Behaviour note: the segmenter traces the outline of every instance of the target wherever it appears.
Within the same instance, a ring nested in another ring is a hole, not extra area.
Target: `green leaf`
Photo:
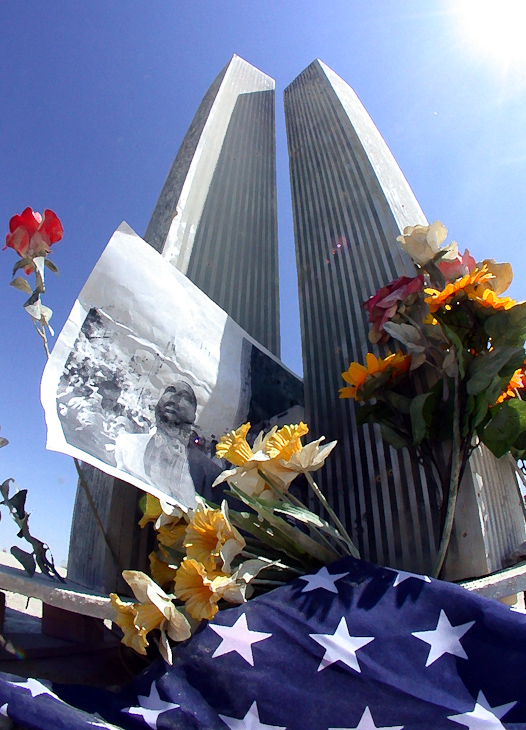
[[[2,437],[0,437],[0,448],[5,447],[9,442],[6,438]]]
[[[33,262],[31,258],[23,258],[18,260],[15,264],[13,268],[12,275],[14,276],[15,273],[20,269],[30,265],[33,266]]]
[[[491,385],[489,391],[478,394],[475,399],[475,405],[471,422],[472,428],[474,429],[482,423],[488,411],[488,401],[486,395],[487,392],[491,391],[492,387]],[[498,397],[498,395],[491,401],[491,405],[495,402]],[[497,380],[500,386],[500,381]]]
[[[291,526],[284,520],[273,513],[273,511],[267,508],[264,501],[245,494],[231,483],[231,489],[237,497],[241,499],[272,525],[285,538],[302,549],[307,553],[324,564],[328,564],[338,559],[339,555],[334,551],[317,542],[298,529]]]
[[[454,344],[457,355],[457,359],[460,377],[462,378],[466,377],[465,376],[464,347],[460,338],[456,332],[452,328],[445,324],[442,324],[442,328],[444,332],[449,339]]]
[[[410,412],[413,440],[413,445],[418,445],[425,438],[433,413],[433,406],[435,401],[435,397],[433,393],[419,394],[411,401]]]
[[[33,293],[30,285],[28,281],[21,277],[17,277],[10,282],[10,286],[11,286],[21,291],[30,295]]]
[[[495,345],[497,343],[501,344],[518,345],[523,344],[526,338],[526,302],[515,306],[508,310],[502,310],[487,319],[484,325],[484,329]]]
[[[269,522],[253,513],[239,512],[230,509],[229,513],[231,521],[237,528],[253,536],[258,543],[262,543],[272,550],[285,554],[292,559],[301,563],[305,563],[306,556],[305,551],[275,532]],[[237,494],[231,491],[224,492],[238,498]],[[258,552],[262,548],[258,546]]]
[[[380,424],[382,438],[387,443],[397,450],[408,447],[411,445],[409,441],[396,430],[391,426],[385,423]]]
[[[469,369],[471,376],[467,382],[467,393],[475,395],[488,388],[495,377],[499,374],[504,375],[508,372],[512,375],[514,371],[520,367],[524,361],[524,347],[499,346],[490,351],[483,352],[474,359]]]
[[[367,401],[373,398],[376,394],[389,379],[391,376],[391,372],[389,368],[386,371],[369,376],[363,387],[360,390],[360,395],[362,400]]]
[[[44,263],[46,267],[50,269],[53,273],[59,274],[59,271],[57,267],[54,263],[54,262],[46,258]]]
[[[526,402],[516,399],[510,399],[492,409],[491,410],[491,419],[480,435],[481,440],[492,452],[498,459],[507,453],[516,441],[518,441],[526,429]]]
[[[340,542],[343,539],[339,532],[326,521],[306,508],[298,505],[287,503],[280,503],[279,507],[275,508],[275,511],[290,516],[299,521],[310,526],[315,527],[329,535]]]
[[[378,423],[383,420],[388,420],[391,414],[389,408],[382,402],[378,402],[374,404],[365,404],[361,406],[357,412],[357,425],[364,425],[368,423]]]
[[[383,395],[384,398],[387,404],[391,406],[394,410],[405,414],[409,414],[411,405],[411,399],[407,397],[392,391],[387,390]]]

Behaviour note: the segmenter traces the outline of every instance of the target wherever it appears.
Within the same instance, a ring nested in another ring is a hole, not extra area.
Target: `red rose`
[[[383,287],[373,296],[361,306],[369,313],[368,321],[373,325],[369,334],[369,338],[372,343],[386,343],[390,336],[385,332],[383,326],[387,321],[393,317],[397,310],[398,303],[407,299],[410,295],[422,291],[424,280],[423,274],[413,278],[402,276]]]
[[[34,258],[40,256],[45,256],[50,253],[51,246],[63,237],[63,227],[57,215],[52,210],[45,210],[43,216],[28,207],[20,215],[16,215],[11,218],[9,225],[10,232],[6,235],[6,244],[3,250],[8,247],[12,248],[23,258]],[[31,272],[34,267],[29,265],[23,269],[26,274]]]

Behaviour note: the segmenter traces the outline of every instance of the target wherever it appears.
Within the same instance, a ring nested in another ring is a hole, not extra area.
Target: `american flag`
[[[363,561],[347,558],[237,607],[222,611],[175,652],[172,668],[159,659],[119,694],[0,674],[0,714],[33,730],[87,730],[95,728],[206,730],[443,730],[526,729],[526,616],[504,605],[469,593],[463,588],[423,576],[372,565]]]

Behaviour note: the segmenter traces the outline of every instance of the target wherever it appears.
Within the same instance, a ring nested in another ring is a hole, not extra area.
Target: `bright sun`
[[[465,41],[479,54],[487,55],[500,65],[508,70],[517,69],[526,69],[526,0],[458,0],[452,4],[454,8],[459,14],[462,35]]]

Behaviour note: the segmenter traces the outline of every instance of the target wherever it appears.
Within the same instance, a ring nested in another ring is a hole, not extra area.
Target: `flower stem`
[[[280,501],[288,502],[308,511],[310,511],[300,500],[292,495],[288,492],[282,492],[264,472],[258,469],[258,473],[273,490],[280,499]],[[314,525],[310,524],[308,526],[312,534],[317,536],[321,541],[333,551],[335,550],[334,546],[322,531]],[[346,544],[346,540],[342,541]]]
[[[352,556],[359,559],[360,558],[360,554],[343,525],[333,510],[322,492],[316,483],[307,471],[305,475],[311,487],[318,498],[331,517],[348,547]]]
[[[453,432],[449,487],[448,500],[443,530],[438,551],[432,573],[433,577],[438,577],[443,565],[451,537],[460,480],[461,464],[460,452],[461,448],[460,439],[460,411],[459,388],[459,381],[458,364],[455,371],[454,386],[453,411]]]

